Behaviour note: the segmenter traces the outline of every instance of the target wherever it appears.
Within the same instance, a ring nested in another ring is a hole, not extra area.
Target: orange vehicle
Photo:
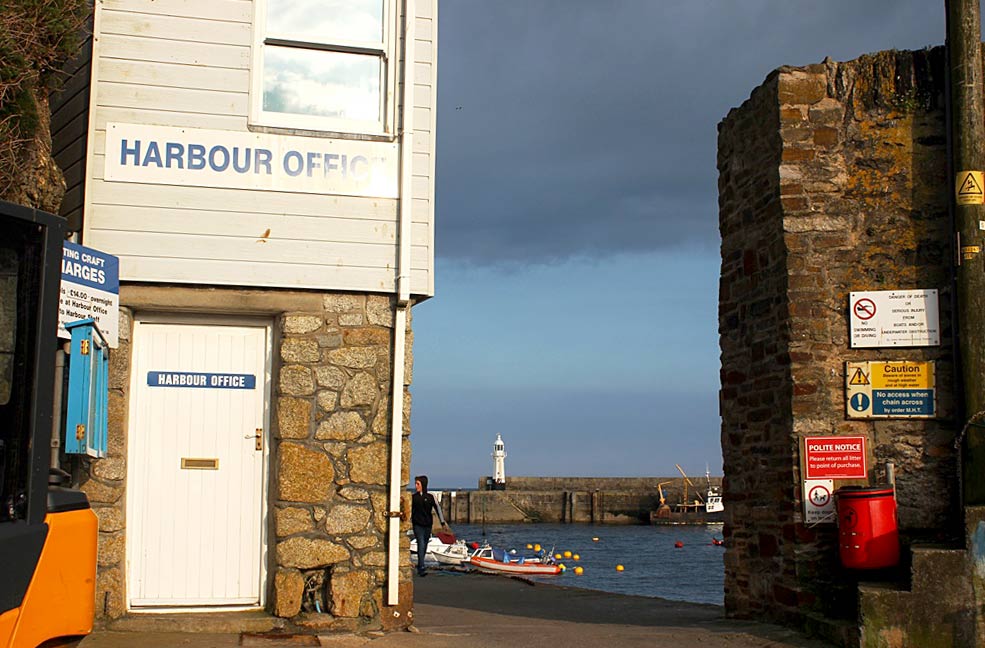
[[[65,473],[48,470],[53,413],[54,360],[64,221],[52,215],[0,201],[0,648],[34,648],[53,639],[88,634],[93,623],[96,562],[97,521],[84,493],[56,484]]]

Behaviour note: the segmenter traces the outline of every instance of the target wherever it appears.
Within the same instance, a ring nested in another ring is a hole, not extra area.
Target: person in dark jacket
[[[433,523],[432,511],[436,511],[442,527],[447,527],[441,511],[436,502],[433,495],[427,492],[428,477],[424,475],[415,476],[415,492],[412,497],[411,519],[413,527],[413,531],[417,546],[418,565],[417,570],[420,576],[426,576],[424,562]]]

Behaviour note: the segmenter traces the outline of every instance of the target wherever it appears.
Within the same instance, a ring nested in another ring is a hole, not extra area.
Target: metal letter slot
[[[191,458],[181,457],[181,469],[188,470],[218,470],[219,461],[218,458]]]

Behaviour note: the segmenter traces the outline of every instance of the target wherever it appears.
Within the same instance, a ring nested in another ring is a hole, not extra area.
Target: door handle
[[[262,428],[256,428],[254,437],[255,441],[255,450],[262,451],[263,447],[263,432]]]

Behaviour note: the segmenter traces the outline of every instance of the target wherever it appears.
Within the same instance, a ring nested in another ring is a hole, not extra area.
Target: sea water
[[[474,525],[456,524],[451,527],[458,537],[469,542],[487,542],[495,548],[514,549],[520,554],[531,555],[534,551],[526,549],[527,544],[540,544],[544,550],[563,554],[568,550],[581,559],[561,558],[567,570],[558,576],[529,577],[535,580],[573,587],[623,594],[657,597],[674,600],[719,605],[723,604],[724,567],[723,562],[724,547],[713,544],[712,539],[722,539],[722,524],[679,526],[618,526],[573,524]],[[583,567],[583,575],[576,575],[573,569],[578,566]],[[617,571],[616,565],[623,565],[623,571]]]

